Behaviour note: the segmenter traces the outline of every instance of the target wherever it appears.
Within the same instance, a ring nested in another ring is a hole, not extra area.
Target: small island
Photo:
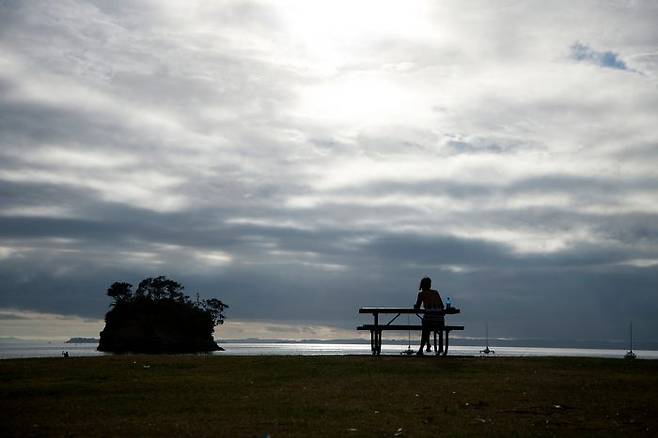
[[[224,322],[224,309],[229,307],[219,299],[213,298],[202,300],[197,299],[193,302],[183,291],[184,287],[175,281],[162,276],[154,278],[148,278],[140,282],[134,294],[130,283],[114,282],[106,292],[113,300],[110,310],[105,315],[105,329],[100,332],[99,351],[121,353],[188,353],[218,351],[224,350],[215,343],[213,336],[214,328]]]

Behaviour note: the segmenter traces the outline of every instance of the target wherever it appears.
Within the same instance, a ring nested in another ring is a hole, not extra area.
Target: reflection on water
[[[341,343],[301,343],[231,342],[222,344],[226,351],[210,353],[217,356],[225,355],[238,356],[273,355],[370,355],[370,347],[368,343],[355,344]],[[63,351],[68,351],[70,357],[93,356],[100,356],[110,354],[96,351],[97,344],[38,343],[34,342],[0,342],[0,359],[44,357],[60,357]],[[557,348],[503,347],[494,346],[497,356],[561,356],[615,358],[623,358],[626,350]],[[478,356],[482,346],[450,346],[450,355],[457,355]],[[398,355],[408,347],[406,345],[392,344],[382,346],[382,354],[391,355]],[[635,351],[639,359],[658,359],[658,351]]]
[[[212,353],[219,355],[328,355],[370,354],[370,345],[366,343],[360,344],[295,343],[294,343],[228,343],[222,345],[227,351]],[[495,347],[496,356],[561,356],[582,357],[623,358],[626,350],[594,349],[557,348],[506,347]],[[479,356],[482,346],[456,346],[450,345],[449,355]],[[407,349],[407,345],[384,345],[382,347],[382,354],[391,355],[398,355]],[[651,359],[658,359],[658,351],[636,351],[638,358]]]
[[[96,351],[97,344],[88,343],[72,344],[53,342],[0,342],[0,359],[17,358],[61,357],[63,351],[68,351],[70,357],[83,356],[101,356],[107,354],[105,353]]]

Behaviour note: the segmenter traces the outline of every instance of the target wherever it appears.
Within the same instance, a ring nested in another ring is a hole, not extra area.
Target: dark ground
[[[111,357],[0,360],[0,436],[224,436],[228,437],[333,436],[505,436],[658,435],[658,361],[575,358],[442,358],[338,356],[306,357],[152,356],[128,355]]]

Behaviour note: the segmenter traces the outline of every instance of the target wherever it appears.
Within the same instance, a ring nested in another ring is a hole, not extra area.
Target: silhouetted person
[[[437,290],[431,289],[431,279],[425,276],[420,282],[419,288],[420,292],[418,294],[416,303],[413,308],[420,309],[421,304],[426,311],[422,321],[422,331],[420,348],[416,354],[420,356],[424,355],[423,350],[426,344],[429,349],[430,342],[429,337],[431,331],[443,328],[444,322],[443,310],[444,306],[440,295]]]
[[[68,351],[62,351],[62,355],[64,358],[68,358],[69,356],[69,355]]]

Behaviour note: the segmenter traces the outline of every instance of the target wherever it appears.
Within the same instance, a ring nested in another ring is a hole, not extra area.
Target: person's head
[[[426,290],[431,288],[431,278],[427,277],[425,277],[421,279],[419,287],[419,290]]]

